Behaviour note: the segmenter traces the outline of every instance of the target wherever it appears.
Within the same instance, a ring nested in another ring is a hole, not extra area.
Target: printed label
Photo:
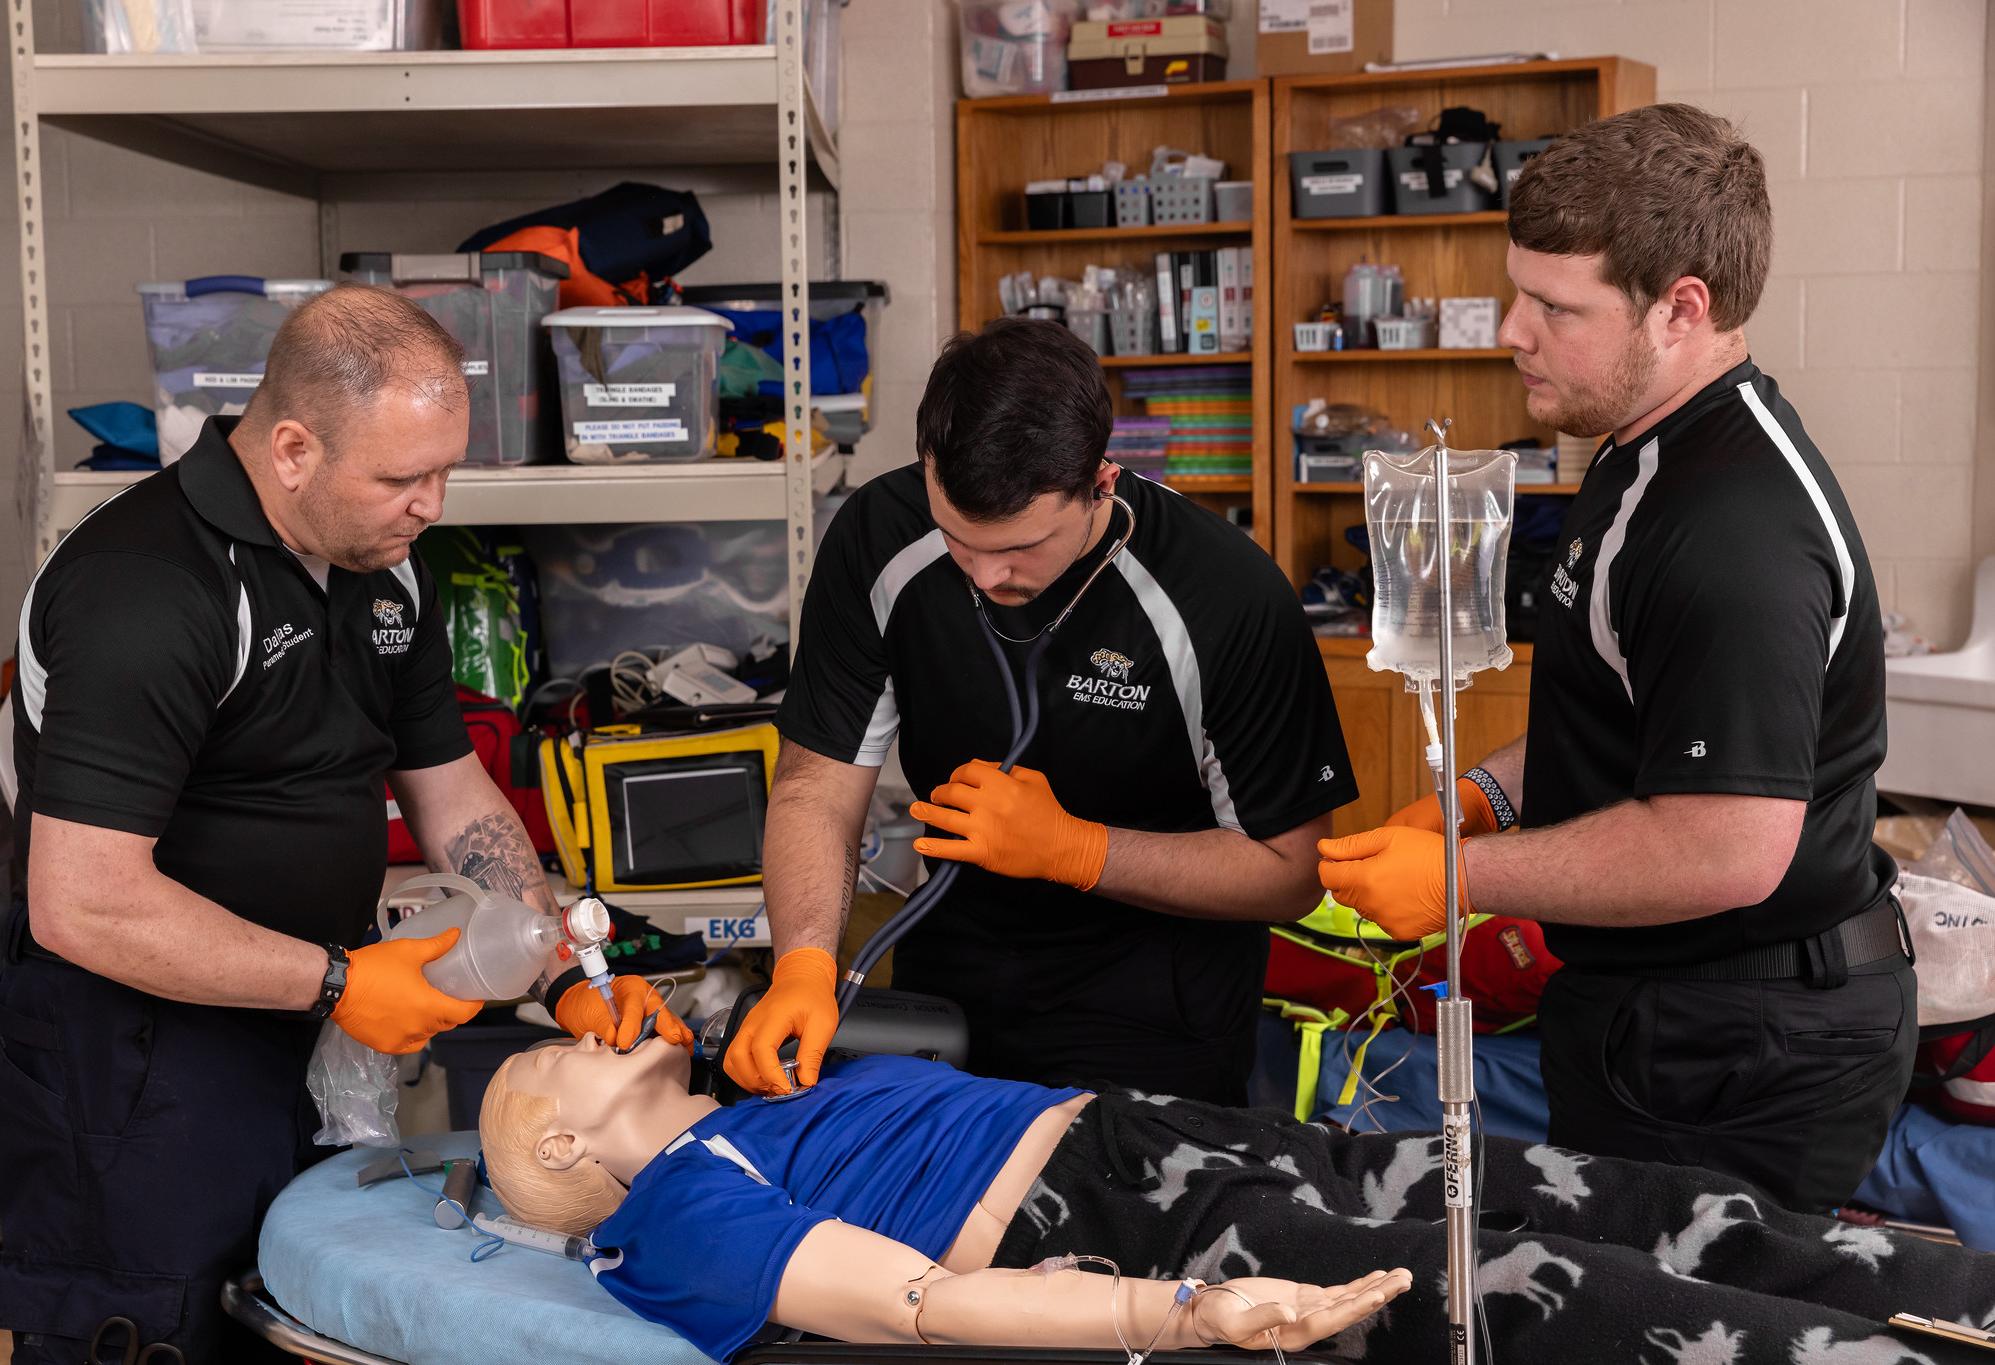
[[[1336,175],[1305,176],[1301,182],[1305,193],[1312,196],[1325,196],[1346,195],[1355,193],[1363,186],[1365,177],[1361,174],[1340,174]]]
[[[1111,88],[1061,91],[1051,95],[1051,102],[1055,104],[1066,104],[1163,97],[1168,94],[1168,86],[1161,84]]]
[[[1465,1114],[1443,1114],[1443,1141],[1444,1201],[1447,1207],[1468,1209],[1471,1205],[1472,1179],[1472,1153],[1469,1117]]]
[[[1404,173],[1399,177],[1400,181],[1408,190],[1426,193],[1429,188],[1429,177],[1425,171],[1414,171]],[[1448,168],[1443,170],[1441,178],[1444,189],[1453,191],[1462,181],[1466,172],[1459,169]]]
[[[607,384],[585,383],[582,387],[586,404],[590,407],[612,407],[669,408],[673,406],[677,385],[672,383],[630,384]]]
[[[1351,0],[1310,0],[1307,24],[1309,52],[1312,56],[1348,52],[1354,49],[1354,18]]]
[[[460,368],[463,375],[467,378],[488,376],[490,372],[490,365],[488,361],[478,360],[467,360],[460,363]]]
[[[1260,33],[1301,32],[1308,26],[1311,12],[1311,0],[1260,0],[1258,27]]]
[[[773,941],[765,915],[753,914],[746,916],[688,915],[684,921],[683,932],[700,935],[710,944],[733,946],[770,946]]]
[[[210,372],[196,371],[192,377],[192,383],[197,388],[244,390],[254,390],[260,386],[263,376],[259,373],[223,372]]]
[[[583,422],[573,424],[573,434],[578,441],[590,444],[611,444],[624,445],[683,442],[690,438],[685,422],[675,419],[630,420]]]

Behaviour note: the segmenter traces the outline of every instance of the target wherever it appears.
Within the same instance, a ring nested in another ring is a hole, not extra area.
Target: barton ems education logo
[[[403,626],[404,604],[394,600],[376,598],[372,603],[372,614],[380,627],[372,631],[372,640],[380,657],[407,653],[413,636],[413,627]]]
[[[391,627],[400,627],[402,623],[403,604],[389,599],[375,599],[372,604],[372,614],[381,625]]]
[[[1147,685],[1134,685],[1129,682],[1135,666],[1134,661],[1123,653],[1103,647],[1096,650],[1089,656],[1089,662],[1101,676],[1097,677],[1076,673],[1069,677],[1067,685],[1075,702],[1118,709],[1141,711],[1146,708],[1151,688]]]
[[[1583,541],[1576,537],[1569,545],[1565,563],[1556,567],[1550,585],[1551,593],[1559,603],[1569,609],[1573,606],[1579,585],[1570,571],[1575,566],[1583,553]]]

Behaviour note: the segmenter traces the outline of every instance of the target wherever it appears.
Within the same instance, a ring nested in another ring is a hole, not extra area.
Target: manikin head
[[[1508,272],[1518,292],[1498,334],[1525,378],[1528,411],[1534,419],[1572,435],[1631,434],[1747,356],[1742,328],[1757,306],[1769,268],[1773,224],[1762,157],[1724,120],[1684,104],[1644,107],[1587,125],[1558,139],[1528,163],[1510,189]]]
[[[934,366],[917,413],[917,436],[931,513],[956,564],[988,599],[1007,607],[1023,606],[1059,578],[1098,539],[1113,505],[1106,500],[1121,470],[1104,459],[1113,419],[1110,397],[1097,355],[1067,328],[1051,321],[1005,318],[949,341]]]
[[[575,1042],[555,1041],[508,1058],[498,1069],[484,1094],[479,1121],[480,1139],[493,1188],[511,1214],[532,1225],[568,1233],[584,1234],[616,1210],[636,1176],[663,1147],[716,1104],[710,1098],[689,1095],[690,1052],[654,1038],[641,1043],[629,1054],[619,1054],[591,1034]]]
[[[416,535],[440,518],[448,471],[465,459],[469,405],[459,344],[421,308],[391,291],[343,284],[294,310],[273,339],[265,375],[230,439],[273,527],[289,547],[358,573],[391,568],[407,558]]]

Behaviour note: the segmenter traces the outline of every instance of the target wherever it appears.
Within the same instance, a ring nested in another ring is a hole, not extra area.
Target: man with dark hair
[[[299,308],[274,337],[264,382],[240,419],[212,418],[185,457],[94,510],[62,542],[30,584],[22,610],[13,741],[19,779],[13,894],[0,944],[0,1324],[12,1332],[15,1363],[79,1361],[109,1318],[130,1319],[141,1343],[170,1342],[191,1361],[286,1359],[223,1316],[221,1282],[252,1263],[264,1208],[317,1150],[305,1068],[326,1018],[372,1049],[407,1054],[481,1008],[431,988],[422,968],[456,943],[456,933],[363,945],[386,863],[385,778],[430,864],[551,911],[557,908],[519,818],[472,751],[453,692],[449,648],[432,581],[410,544],[441,515],[446,478],[466,454],[468,407],[458,344],[416,305],[389,292],[344,285]],[[563,980],[547,997],[570,1032],[615,1033],[594,989]],[[634,977],[616,987],[631,1041],[657,994]]]
[[[836,1024],[834,957],[851,903],[859,840],[878,769],[895,741],[930,835],[915,845],[929,860],[966,864],[945,899],[895,951],[894,985],[955,999],[968,1014],[973,1070],[1045,1083],[1112,1084],[1243,1103],[1267,948],[1266,923],[1302,917],[1316,902],[1312,845],[1355,791],[1325,671],[1292,589],[1273,563],[1234,527],[1158,484],[1122,475],[1105,457],[1113,413],[1096,355],[1061,325],[1010,318],[950,342],[935,365],[918,413],[919,462],[874,479],[837,516],[814,563],[793,679],[778,723],[784,737],[768,814],[763,877],[778,958],[774,984],[728,1048],[729,1075],[759,1093],[787,1091],[775,1049],[799,1037],[798,1082],[812,1085]],[[1011,774],[999,770],[1013,724],[993,640],[1017,677],[1031,648],[1071,606],[1042,659],[1039,732]]]
[[[1771,213],[1760,155],[1725,122],[1690,106],[1664,104],[1602,120],[1557,140],[1520,175],[1512,191],[1508,267],[1518,292],[1500,336],[1515,353],[1534,419],[1570,434],[1609,433],[1571,506],[1536,643],[1528,733],[1462,778],[1464,898],[1480,911],[1540,919],[1564,965],[1542,999],[1543,1065],[1554,1143],[1596,1153],[1708,1166],[1755,1180],[1798,1209],[1839,1205],[1869,1170],[1906,1086],[1917,1039],[1915,980],[1901,945],[1892,860],[1872,843],[1876,772],[1885,752],[1882,632],[1877,593],[1854,519],[1829,467],[1774,381],[1750,362],[1742,329],[1759,299],[1770,257]],[[1442,925],[1440,807],[1431,797],[1376,830],[1324,844],[1323,882],[1342,900],[1406,936]]]

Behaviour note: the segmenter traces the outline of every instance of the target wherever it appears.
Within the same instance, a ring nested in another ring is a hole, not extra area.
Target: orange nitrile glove
[[[792,1088],[784,1073],[778,1049],[791,1038],[798,1038],[796,1082],[806,1088],[817,1083],[823,1058],[837,1030],[839,1020],[835,984],[838,972],[833,957],[822,949],[807,947],[788,950],[776,962],[770,987],[744,1019],[727,1048],[722,1065],[727,1075],[745,1090],[764,1095],[789,1093]]]
[[[595,986],[586,981],[578,982],[565,991],[552,1012],[558,1025],[578,1039],[591,1032],[614,1048],[629,1048],[635,1044],[645,1016],[658,1013],[655,1036],[671,1044],[691,1047],[692,1031],[667,1007],[662,997],[642,975],[623,974],[612,977],[612,991],[616,1000],[618,1023],[612,1028],[608,1006]]]
[[[930,801],[911,804],[910,816],[960,838],[918,838],[913,846],[918,853],[948,860],[972,863],[997,874],[1020,879],[1044,879],[1090,892],[1099,881],[1107,856],[1109,839],[1106,825],[1073,817],[1058,803],[1043,772],[1018,765],[1006,774],[997,763],[977,759],[956,768],[949,782],[932,791]]]
[[[446,954],[457,942],[461,930],[453,927],[436,936],[389,939],[350,951],[346,985],[331,1014],[332,1021],[362,1044],[386,1054],[407,1054],[419,1051],[432,1036],[468,1021],[482,1009],[485,1002],[461,1000],[435,989],[422,974],[424,966]]]
[[[1396,940],[1413,942],[1446,928],[1445,871],[1445,841],[1439,833],[1405,826],[1386,826],[1345,837],[1319,841],[1319,881],[1337,900],[1384,929]],[[1460,909],[1464,917],[1472,913],[1463,859],[1461,868]]]
[[[1462,837],[1475,837],[1499,832],[1499,822],[1488,796],[1477,783],[1467,778],[1457,778]],[[1409,827],[1439,834],[1443,833],[1443,818],[1438,794],[1429,795],[1397,811],[1384,822],[1386,827]]]

